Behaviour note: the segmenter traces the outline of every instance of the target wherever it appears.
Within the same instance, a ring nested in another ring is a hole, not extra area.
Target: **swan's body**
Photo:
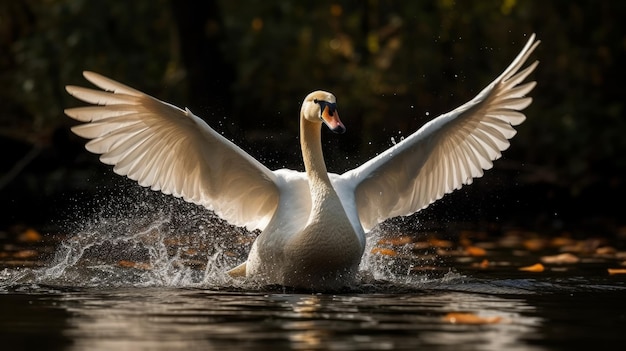
[[[523,70],[519,70],[539,43],[533,35],[518,56],[504,72],[472,100],[458,108],[431,121],[409,137],[357,168],[340,175],[327,173],[323,158],[320,137],[322,122],[337,133],[345,130],[338,117],[335,96],[322,90],[311,93],[304,100],[300,114],[301,144],[306,173],[284,170],[271,171],[211,128],[188,110],[183,110],[95,73],[85,72],[84,77],[105,91],[68,86],[68,92],[79,99],[99,106],[72,108],[65,111],[68,116],[87,123],[71,129],[78,135],[92,140],[85,145],[89,151],[100,154],[102,162],[113,165],[116,173],[137,180],[140,184],[206,207],[233,224],[263,230],[252,246],[248,260],[229,272],[235,276],[244,275],[262,282],[314,289],[333,289],[349,283],[357,269],[365,246],[365,234],[384,219],[412,214],[484,173],[509,145],[508,141],[516,132],[512,126],[524,121],[521,111],[533,101],[525,95],[535,87],[535,81],[521,84],[539,63],[535,62]]]

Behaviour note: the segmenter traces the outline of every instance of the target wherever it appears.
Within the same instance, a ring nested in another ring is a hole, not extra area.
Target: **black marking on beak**
[[[333,129],[329,129],[334,133],[339,134],[344,134],[346,132],[346,128],[342,125],[339,125]]]
[[[327,101],[323,100],[314,99],[314,103],[316,103],[320,105],[320,113],[319,118],[323,120],[322,115],[326,107],[327,109],[328,107],[328,114],[334,117],[337,107],[336,103],[331,103]]]

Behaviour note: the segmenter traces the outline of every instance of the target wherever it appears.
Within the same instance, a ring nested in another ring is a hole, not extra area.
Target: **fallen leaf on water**
[[[42,236],[39,232],[32,228],[27,228],[27,229],[20,233],[17,238],[18,241],[24,243],[32,243],[41,241],[43,237]]]
[[[398,237],[393,237],[380,239],[378,242],[379,245],[391,245],[398,246],[408,244],[412,242],[412,241],[411,237],[407,236],[402,236]]]
[[[452,242],[448,240],[443,240],[435,238],[429,238],[428,242],[432,247],[441,248],[450,248],[455,245]]]
[[[544,249],[547,245],[548,243],[546,239],[538,238],[531,238],[533,239],[528,239],[523,242],[524,247],[528,250],[531,251],[538,251]]]
[[[612,275],[622,274],[626,274],[626,269],[618,268],[609,268],[608,271],[609,274]]]
[[[413,243],[413,250],[422,250],[427,249],[431,247],[429,243],[427,242],[420,241],[420,242]]]
[[[487,324],[494,324],[502,322],[502,317],[497,316],[487,317],[482,317],[475,314],[469,313],[447,313],[443,318],[444,321],[449,323],[456,324],[480,325]]]
[[[522,239],[521,235],[516,232],[506,232],[498,241],[498,245],[502,247],[513,248],[522,246],[523,239]]]
[[[584,242],[575,242],[569,245],[565,245],[560,247],[559,251],[563,252],[584,253],[588,251]]]
[[[119,261],[118,262],[118,266],[126,268],[132,268],[144,270],[147,270],[151,269],[151,265],[148,263],[141,262],[137,262],[126,260],[121,260]]]
[[[549,264],[572,264],[577,263],[580,261],[579,257],[569,253],[564,253],[562,254],[555,255],[549,256],[545,256],[541,257],[541,261],[544,263]]]
[[[38,252],[34,250],[21,250],[14,253],[12,254],[13,258],[23,259],[27,259],[36,257],[38,256]]]
[[[376,247],[371,250],[372,255],[373,254],[385,255],[390,256],[396,256],[397,254],[397,252],[391,249],[385,248],[380,248]]]
[[[465,248],[465,251],[468,255],[473,256],[485,256],[486,254],[486,250],[482,248],[474,246],[470,246]]]
[[[519,268],[520,271],[537,272],[542,272],[545,270],[544,266],[540,263],[539,263],[532,265]]]
[[[597,248],[595,253],[599,255],[613,255],[618,252],[617,251],[615,248],[608,246],[603,246]]]
[[[575,245],[576,242],[571,238],[566,236],[561,236],[559,237],[553,238],[550,243],[552,247],[561,247]]]
[[[459,243],[461,246],[466,247],[472,246],[473,244],[471,240],[467,238],[460,238]]]

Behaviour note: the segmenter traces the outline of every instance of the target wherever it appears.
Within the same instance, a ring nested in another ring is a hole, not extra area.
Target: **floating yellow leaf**
[[[386,255],[389,256],[396,256],[397,254],[397,252],[391,249],[375,247],[371,251],[372,254]]]
[[[421,241],[419,242],[413,243],[413,249],[416,250],[422,250],[430,248],[430,244],[426,242]]]
[[[473,256],[485,256],[486,254],[486,250],[482,248],[474,246],[469,246],[465,248],[465,251],[468,255]]]
[[[533,265],[519,268],[520,271],[537,272],[542,272],[545,270],[544,266],[540,263],[538,263]]]
[[[531,251],[538,251],[543,249],[547,246],[547,242],[545,239],[539,238],[535,238],[531,239],[528,239],[523,242],[524,247],[528,250]]]
[[[27,229],[20,233],[17,239],[19,242],[28,243],[32,243],[41,241],[43,238],[41,234],[39,232],[32,228],[27,228]]]
[[[564,253],[562,254],[550,256],[545,256],[541,257],[541,261],[544,263],[549,264],[570,264],[577,263],[580,261],[579,257],[569,253]]]
[[[444,321],[449,323],[456,324],[478,325],[489,324],[494,324],[502,322],[502,318],[498,316],[486,317],[482,317],[475,314],[469,313],[447,313],[443,318]]]
[[[449,248],[453,246],[454,244],[450,241],[446,240],[442,240],[435,238],[431,238],[428,240],[429,244],[433,247],[440,248]]]
[[[609,274],[612,275],[622,274],[626,274],[626,269],[620,268],[609,268],[608,271]]]
[[[554,247],[559,247],[575,245],[576,243],[574,240],[569,237],[565,236],[561,236],[552,239],[550,244]]]
[[[601,255],[613,255],[617,253],[617,251],[615,248],[608,246],[601,246],[603,247],[598,247],[596,250],[596,254]]]
[[[391,245],[398,246],[408,244],[412,241],[411,237],[407,236],[399,236],[401,237],[384,238],[379,240],[378,243],[380,245]]]

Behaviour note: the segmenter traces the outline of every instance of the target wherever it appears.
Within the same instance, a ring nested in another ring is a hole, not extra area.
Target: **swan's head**
[[[341,134],[347,130],[339,118],[335,96],[331,93],[323,91],[316,91],[309,94],[304,100],[301,111],[302,117],[311,122],[318,123],[323,123],[333,132]]]

